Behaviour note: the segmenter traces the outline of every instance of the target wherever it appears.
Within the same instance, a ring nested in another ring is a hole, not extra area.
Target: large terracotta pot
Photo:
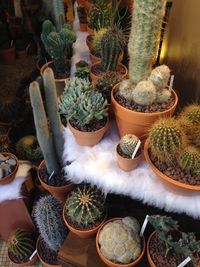
[[[37,254],[30,260],[24,263],[17,263],[12,260],[9,255],[8,253],[9,260],[14,264],[14,266],[22,267],[25,266],[30,266],[34,265],[34,264],[38,257],[37,258]]]
[[[72,190],[75,186],[73,183],[70,183],[63,186],[53,186],[49,185],[42,180],[40,174],[40,170],[44,167],[45,163],[44,159],[40,164],[37,172],[39,180],[43,188],[47,190],[49,192],[59,201],[63,203],[66,201],[67,196],[68,192]]]
[[[12,153],[2,152],[4,153],[0,153],[4,156],[12,156],[12,158],[16,160],[16,165],[12,173],[9,175],[1,179],[0,180],[0,185],[4,185],[9,183],[13,181],[14,179],[19,166],[19,161],[17,157],[13,154]]]
[[[99,229],[97,233],[96,240],[96,246],[98,254],[101,259],[107,266],[114,267],[132,267],[137,265],[142,259],[144,255],[145,251],[145,241],[144,237],[142,237],[142,241],[143,245],[142,251],[139,257],[134,261],[128,264],[118,264],[111,261],[106,258],[102,253],[100,249],[98,241],[99,241],[99,237],[100,233],[103,228],[107,223],[112,222],[117,220],[121,220],[123,218],[114,218],[105,222]]]
[[[56,86],[57,96],[60,96],[63,92],[65,85],[65,81],[70,77],[67,77],[63,79],[55,79]],[[43,78],[43,74],[46,68],[50,66],[49,65],[53,62],[51,61],[49,62],[48,62],[41,67],[40,72],[40,73]]]
[[[116,155],[119,167],[123,170],[127,172],[129,172],[134,169],[137,168],[137,167],[141,161],[143,157],[143,153],[141,152],[139,156],[138,156],[133,159],[129,158],[125,158],[120,155],[117,150],[118,146],[117,144],[116,151]]]
[[[70,123],[70,121],[68,124],[69,128],[73,134],[75,138],[77,143],[82,146],[93,146],[99,143],[100,141],[103,137],[108,128],[109,124],[109,121],[107,120],[106,124],[100,129],[96,131],[90,132],[86,132],[80,131],[74,128]]]
[[[178,102],[178,97],[176,93],[172,89],[172,93],[175,99],[175,102],[173,106],[167,110],[162,112],[158,112],[148,113],[138,112],[130,110],[122,106],[116,101],[114,97],[114,93],[119,89],[120,84],[117,84],[113,89],[111,93],[111,101],[116,118],[116,120],[120,136],[122,137],[126,134],[134,134],[140,138],[142,140],[146,139],[147,134],[148,130],[151,126],[158,118],[163,117],[167,117],[172,116],[174,112]]]
[[[149,156],[148,150],[149,148],[149,140],[147,139],[144,146],[144,155],[145,159],[150,166],[153,171],[160,179],[180,188],[182,188],[196,191],[200,191],[200,186],[198,185],[191,185],[180,182],[175,180],[163,173],[154,165]]]
[[[15,64],[16,58],[15,48],[14,46],[9,48],[4,49],[0,49],[0,60],[3,64],[7,65],[11,65]]]

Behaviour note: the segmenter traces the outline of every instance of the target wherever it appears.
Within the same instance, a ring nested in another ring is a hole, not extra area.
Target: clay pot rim
[[[154,165],[149,156],[148,150],[149,146],[149,140],[148,138],[145,142],[144,147],[144,156],[146,161],[149,165],[153,171],[160,179],[165,181],[180,188],[188,189],[194,191],[200,191],[200,186],[194,185],[190,185],[174,180],[170,177],[163,173]]]
[[[49,61],[43,65],[40,69],[40,74],[42,78],[43,76],[44,70],[48,67],[49,67],[50,64],[54,62],[53,61]],[[61,82],[62,83],[66,81],[69,77],[65,77],[67,78],[57,79],[55,77],[55,81],[57,82]]]
[[[147,241],[147,257],[148,261],[151,266],[152,267],[156,267],[156,266],[153,261],[150,254],[150,242],[155,234],[156,234],[156,231],[153,231],[149,237]]]
[[[127,68],[126,67],[126,66],[121,63],[118,63],[118,67],[119,66],[124,69],[125,72],[126,73],[122,74],[122,76],[126,76],[128,72]],[[90,69],[90,70],[93,74],[92,69],[95,67],[93,66],[100,65],[99,63],[101,62],[96,62],[98,63],[91,64]],[[98,77],[95,73],[94,75]],[[116,86],[115,84],[114,88]],[[118,83],[117,85],[119,85]]]
[[[156,112],[150,112],[152,113],[148,112],[147,113],[143,112],[137,112],[133,110],[128,109],[121,105],[117,102],[114,96],[114,91],[115,93],[118,89],[119,90],[120,83],[119,83],[115,85],[112,90],[111,95],[111,101],[118,107],[123,110],[126,110],[126,112],[129,112],[133,114],[133,113],[138,114],[144,114],[146,116],[158,115],[162,115],[169,112],[169,110],[172,110],[176,108],[178,101],[178,97],[175,91],[173,89],[172,91],[173,97],[174,95],[175,100],[174,104],[168,109],[164,110],[166,111]]]
[[[36,245],[37,255],[39,259],[44,266],[48,266],[51,267],[49,266],[56,267],[62,267],[62,266],[58,264],[54,265],[48,263],[43,260],[40,255],[38,249],[38,245],[40,241],[41,235],[40,235],[37,240]]]
[[[143,154],[142,149],[140,153],[137,157],[132,158],[134,159],[130,158],[126,158],[120,155],[117,150],[118,146],[120,146],[120,143],[118,143],[116,147],[116,152],[119,157],[120,158],[124,160],[131,161],[133,161],[142,157]]]
[[[109,260],[101,253],[99,244],[98,242],[100,233],[103,228],[107,223],[112,222],[118,220],[122,220],[122,218],[120,217],[115,217],[117,218],[113,218],[106,221],[99,229],[96,236],[96,248],[99,255],[102,260],[106,265],[116,267],[130,267],[134,266],[141,261],[144,255],[145,251],[146,244],[144,236],[141,237],[141,239],[143,243],[143,247],[141,252],[137,259],[136,259],[132,262],[128,264],[125,264],[115,263]]]
[[[4,185],[9,183],[13,181],[15,179],[15,175],[19,167],[19,161],[17,157],[13,154],[9,152],[2,152],[1,154],[6,156],[10,156],[16,160],[16,164],[14,169],[11,174],[10,174],[6,176],[1,179],[0,180],[0,185]],[[12,179],[9,177],[13,176],[13,178]],[[8,183],[7,181],[8,179]]]
[[[64,205],[62,213],[63,217],[63,219],[66,225],[69,229],[69,230],[73,229],[75,233],[76,231],[77,235],[80,234],[80,235],[87,234],[92,234],[93,232],[98,230],[100,226],[101,227],[105,222],[107,217],[107,209],[106,209],[104,218],[102,220],[99,224],[100,225],[95,226],[95,227],[88,230],[81,230],[76,228],[70,224],[68,222],[66,217],[65,216],[65,209],[67,204],[67,200]]]
[[[27,261],[28,262],[18,263],[14,262],[9,255],[9,253],[7,253],[7,255],[10,261],[16,266],[29,266],[33,265],[33,264],[37,259],[38,255],[36,254],[32,259]]]

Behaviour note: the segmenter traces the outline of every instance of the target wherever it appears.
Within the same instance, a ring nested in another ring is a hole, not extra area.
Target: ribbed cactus
[[[63,165],[62,161],[63,149],[64,146],[63,129],[62,125],[58,111],[58,107],[55,81],[54,77],[53,72],[50,68],[47,68],[44,73],[44,83],[46,103],[48,116],[50,123],[50,129],[49,131],[48,123],[41,95],[39,86],[37,82],[32,82],[29,89],[30,97],[33,110],[34,119],[38,141],[44,157],[48,173],[50,174],[54,171],[56,174]]]
[[[29,258],[35,250],[36,248],[36,239],[35,234],[25,231],[21,229],[18,229],[9,237],[8,242],[8,254],[15,257],[18,261],[19,262],[29,261]]]
[[[101,42],[102,38],[104,35],[108,30],[107,28],[102,28],[100,29],[94,33],[93,39],[92,41],[93,47],[93,51],[92,51],[95,55],[100,57],[101,55]]]
[[[178,162],[180,166],[183,170],[188,170],[193,171],[195,172],[199,167],[200,169],[200,153],[199,149],[198,149],[194,146],[187,146],[181,151],[179,156],[178,158]]]
[[[130,157],[131,157],[139,141],[139,138],[136,136],[132,134],[128,134],[124,136],[123,136],[120,141],[120,147],[123,153]]]
[[[147,81],[143,81],[139,82],[133,91],[132,95],[133,99],[137,104],[142,105],[150,105],[155,101],[156,97],[156,91],[155,87],[151,81],[149,80]]]
[[[87,227],[89,225],[95,225],[96,221],[97,223],[99,219],[101,219],[105,212],[105,195],[98,189],[96,187],[92,187],[88,185],[79,185],[69,194],[66,202],[66,206],[65,213],[72,223],[78,223],[79,226]]]
[[[65,19],[64,3],[63,0],[53,0],[53,8],[54,20],[56,27],[57,30],[61,30],[62,27],[64,23]]]
[[[135,87],[141,80],[146,80],[149,75],[151,71],[153,61],[156,57],[158,46],[159,45],[161,29],[163,18],[165,11],[166,0],[134,0],[133,10],[132,15],[132,24],[128,47],[129,55],[129,76]]]
[[[185,144],[185,136],[179,124],[175,119],[171,118],[161,118],[154,123],[150,130],[149,137],[149,144],[152,152],[157,158],[166,162],[170,160],[172,156],[173,157],[176,156],[177,152],[178,152],[182,149]]]
[[[152,70],[149,79],[151,80],[155,87],[157,91],[161,91],[162,90],[166,87],[167,87],[170,76],[170,71],[169,67],[165,65],[162,65],[157,67]]]
[[[196,104],[192,104],[188,106],[187,106],[180,115],[189,121],[189,122],[200,125],[200,105]]]
[[[62,219],[62,204],[56,200],[53,196],[49,195],[43,197],[37,202],[35,210],[35,220],[41,236],[51,249],[55,251],[58,251],[63,243],[65,239],[67,234],[67,230]]]

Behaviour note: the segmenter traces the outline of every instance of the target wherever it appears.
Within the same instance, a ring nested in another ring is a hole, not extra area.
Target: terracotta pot
[[[98,254],[101,259],[107,266],[114,267],[129,267],[136,266],[142,259],[144,255],[145,251],[145,241],[144,237],[142,237],[142,241],[143,245],[142,251],[139,257],[134,261],[128,264],[118,264],[113,262],[109,260],[104,256],[100,250],[99,244],[98,242],[100,233],[103,228],[107,223],[112,222],[117,220],[121,220],[123,218],[114,218],[105,222],[99,229],[97,233],[96,240],[96,246]]]
[[[90,35],[94,35],[94,29],[90,28],[87,23],[87,31],[89,34]]]
[[[94,4],[89,2],[90,1],[85,0],[85,4],[84,5],[87,11],[88,12],[89,12],[91,8],[92,8]]]
[[[11,153],[4,152],[0,154],[3,154],[1,155],[7,156],[11,156],[16,160],[16,164],[15,168],[11,174],[1,179],[0,180],[0,185],[8,184],[9,183],[13,181],[14,179],[19,166],[19,161],[17,157],[13,154]]]
[[[95,67],[98,63],[99,65],[99,62],[96,63],[91,65],[90,72],[90,79],[93,81],[97,80],[98,78],[101,74],[99,75],[94,74],[93,71],[94,65]],[[127,69],[123,64],[119,63],[118,66],[119,66],[123,69],[123,73],[124,73],[122,76],[122,81],[124,78],[125,80],[128,74],[128,70]]]
[[[114,120],[115,120],[115,115],[113,111],[113,109],[111,105],[112,104],[107,104],[108,113],[109,121]]]
[[[87,32],[87,23],[80,23],[80,28],[82,32]]]
[[[59,264],[55,265],[49,264],[44,261],[41,257],[38,251],[38,248],[40,240],[40,235],[37,240],[36,247],[37,251],[37,255],[40,261],[44,267],[61,267],[63,266]]]
[[[147,139],[144,146],[144,155],[145,159],[150,166],[153,171],[160,179],[178,187],[181,188],[197,191],[200,191],[200,186],[198,185],[191,185],[180,182],[173,179],[165,174],[164,174],[154,165],[149,156],[148,150],[149,146],[149,140]]]
[[[15,48],[14,46],[6,49],[0,49],[0,62],[1,60],[3,64],[7,65],[11,65],[15,64],[16,58]]]
[[[63,92],[65,85],[65,81],[70,77],[67,77],[63,79],[55,79],[57,94],[57,96],[60,96]],[[41,67],[40,72],[41,76],[43,77],[44,70],[48,67],[49,67],[49,65],[53,62],[51,61],[49,62],[48,62]]]
[[[93,236],[95,236],[95,235],[100,227],[103,225],[106,219],[106,215],[100,224],[94,228],[89,230],[79,230],[70,225],[67,220],[65,216],[65,209],[66,205],[65,203],[63,210],[63,219],[68,229],[75,234],[81,238],[89,238]]]
[[[28,55],[27,50],[22,50],[24,51],[16,51],[17,58],[22,59],[27,58]]]
[[[96,131],[90,132],[86,132],[80,131],[74,128],[70,123],[70,121],[68,124],[69,128],[73,134],[75,138],[77,143],[82,146],[93,146],[99,143],[100,141],[103,137],[108,128],[109,124],[109,120],[108,119],[105,125],[105,126],[100,129]]]
[[[114,97],[114,93],[119,89],[120,84],[117,84],[113,89],[111,93],[111,101],[116,118],[116,120],[120,136],[122,137],[126,134],[134,134],[139,137],[142,141],[147,138],[146,137],[148,132],[148,130],[151,126],[158,118],[163,117],[167,117],[172,116],[174,112],[178,102],[178,98],[174,90],[172,93],[175,99],[175,102],[173,106],[165,111],[161,112],[146,113],[133,111],[126,108],[122,106],[116,101]]]
[[[40,164],[37,172],[39,180],[43,188],[47,190],[49,192],[59,201],[63,203],[67,200],[66,199],[68,192],[72,190],[75,186],[73,183],[70,183],[63,186],[53,186],[49,185],[42,180],[40,174],[40,170],[44,167],[45,163],[44,159]]]
[[[86,6],[85,5],[86,0],[77,0],[77,4],[82,6]]]
[[[90,57],[92,64],[94,64],[101,61],[101,57],[98,57],[92,54],[92,52],[90,52]],[[124,51],[122,50],[121,49],[118,60],[118,64],[122,62],[124,54]]]
[[[24,263],[17,263],[12,260],[9,255],[8,253],[9,260],[16,266],[20,266],[18,267],[23,266],[32,266],[34,264],[38,257],[37,254],[30,260]]]
[[[93,44],[90,39],[94,36],[89,34],[86,38],[86,43],[89,49],[90,52],[93,48]]]
[[[132,0],[122,0],[120,3],[120,8],[128,8],[128,10],[131,14],[133,3],[135,1]]]
[[[125,158],[120,155],[117,150],[117,149],[119,145],[119,143],[116,148],[116,155],[119,167],[124,171],[129,172],[134,169],[138,166],[143,157],[142,151],[139,156],[138,156],[133,159],[129,158]]]

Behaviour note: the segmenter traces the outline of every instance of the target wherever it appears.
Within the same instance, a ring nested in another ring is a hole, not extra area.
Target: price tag
[[[191,261],[191,258],[189,257],[187,257],[184,261],[177,266],[178,267],[182,267],[186,265],[187,263]]]
[[[144,234],[144,232],[146,228],[148,221],[149,215],[146,215],[145,219],[141,228],[140,235],[141,236],[145,235]]]
[[[36,255],[37,251],[38,250],[35,250],[30,257],[29,260],[33,260],[31,259]]]
[[[172,91],[174,81],[174,77],[176,76],[172,75],[171,75],[169,87],[169,90]]]
[[[135,156],[141,144],[141,141],[139,140],[135,148],[135,150],[134,150],[131,158],[134,159]]]

